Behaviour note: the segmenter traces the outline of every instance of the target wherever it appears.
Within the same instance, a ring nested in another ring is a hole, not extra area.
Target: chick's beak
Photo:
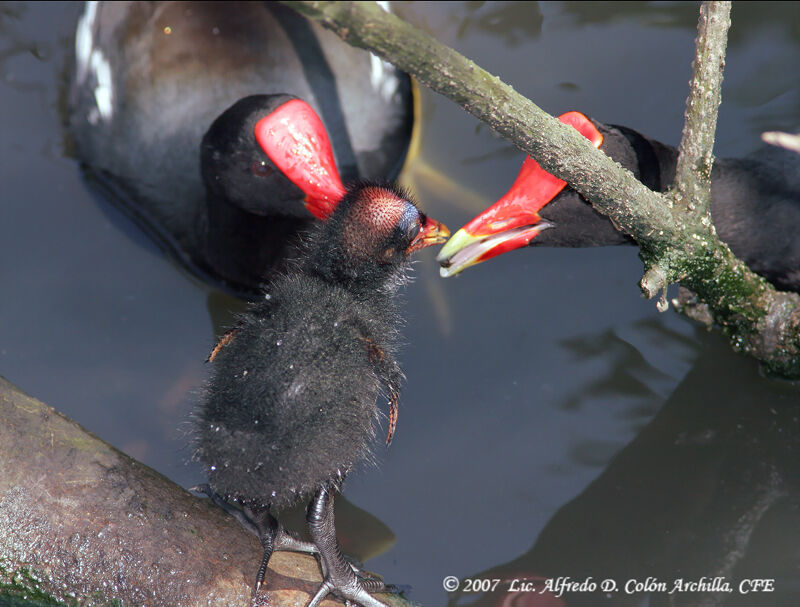
[[[565,181],[557,178],[540,167],[531,157],[527,157],[516,179],[507,193],[494,204],[457,231],[441,250],[437,258],[441,266],[439,274],[443,277],[452,276],[467,268],[512,250],[529,245],[531,240],[542,231],[555,226],[541,218],[538,212],[558,195],[566,185]],[[601,145],[603,136],[586,116],[578,112],[569,112],[559,117],[560,121],[574,127],[597,147]]]
[[[413,252],[432,245],[444,243],[450,235],[449,229],[443,224],[429,217],[425,216],[420,230],[416,237],[406,250],[407,255]]]

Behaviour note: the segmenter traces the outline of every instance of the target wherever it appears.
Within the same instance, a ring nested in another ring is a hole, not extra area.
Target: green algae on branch
[[[0,560],[0,604],[4,607],[72,607],[78,603],[65,603],[45,592],[41,588],[41,577],[23,567],[12,571]]]
[[[0,606],[7,607],[124,607],[120,601],[113,599],[109,600],[99,595],[87,600],[78,601],[75,597],[60,599],[46,592],[42,588],[43,576],[36,573],[25,567],[21,567],[13,572],[0,561]],[[72,594],[67,590],[66,595]]]
[[[750,355],[761,361],[764,370],[768,375],[792,379],[800,378],[800,299],[795,293],[776,292],[766,280],[748,270],[746,266],[734,256],[727,246],[720,242],[720,245],[696,250],[691,257],[681,256],[678,263],[678,271],[682,272],[681,285],[694,292],[703,292],[703,301],[713,313],[712,321],[719,325],[734,350]],[[675,302],[679,311],[686,312],[690,310],[685,301]]]
[[[90,599],[79,602],[76,598],[61,600],[49,594],[41,589],[42,578],[26,568],[21,568],[12,574],[0,564],[0,606],[5,607],[124,607],[119,600],[109,600],[97,595],[95,600]]]

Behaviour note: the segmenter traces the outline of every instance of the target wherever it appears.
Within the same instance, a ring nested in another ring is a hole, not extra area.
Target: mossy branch
[[[722,326],[734,347],[760,359],[770,372],[800,379],[800,296],[778,292],[738,260],[716,236],[704,203],[698,204],[694,198],[689,216],[667,196],[650,191],[629,172],[591,145],[573,129],[567,127],[478,65],[416,28],[370,2],[285,1],[308,18],[317,20],[352,45],[370,50],[414,76],[421,83],[452,100],[533,157],[548,171],[563,179],[638,242],[647,269],[641,286],[649,298],[677,280],[694,291],[707,306],[714,322]],[[695,75],[718,70],[720,86],[728,19],[725,3],[704,3],[700,26],[708,29],[699,36],[700,49],[695,60]],[[691,173],[699,177],[710,173],[714,127],[701,133],[689,123],[685,132],[692,136],[681,150]],[[683,185],[681,191],[691,194],[706,187],[700,183]],[[709,106],[719,106],[719,94],[711,91]],[[700,125],[710,117],[699,115]]]

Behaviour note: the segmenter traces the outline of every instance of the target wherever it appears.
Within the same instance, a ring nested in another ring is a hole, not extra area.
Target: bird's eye
[[[407,237],[410,242],[419,234],[421,228],[420,227],[424,220],[422,217],[420,222],[413,222],[408,226],[407,231]]]
[[[255,161],[251,166],[251,170],[252,174],[258,177],[266,177],[272,174],[273,168],[266,163],[268,162],[261,160],[263,161]]]

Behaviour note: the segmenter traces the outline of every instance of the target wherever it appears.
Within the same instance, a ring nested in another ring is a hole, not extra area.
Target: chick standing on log
[[[449,233],[445,227],[422,214],[404,192],[395,186],[364,183],[345,189],[340,185],[327,185],[328,189],[341,188],[343,195],[329,220],[315,227],[295,270],[271,283],[265,299],[245,313],[211,353],[214,369],[205,400],[197,415],[197,456],[205,465],[210,484],[210,496],[258,532],[265,550],[255,589],[261,586],[270,555],[277,549],[319,552],[324,582],[308,606],[315,607],[330,592],[367,607],[384,607],[367,592],[386,590],[382,581],[360,577],[342,556],[334,529],[333,498],[351,467],[369,456],[379,411],[376,402],[382,384],[390,396],[388,444],[395,428],[398,387],[403,377],[394,355],[399,318],[394,297],[409,265],[410,253],[445,240]],[[312,496],[306,519],[313,544],[301,542],[284,531],[269,510],[280,509]],[[335,171],[322,171],[325,180],[339,181]],[[232,501],[242,505],[242,512],[228,505]],[[292,163],[302,162],[296,156],[289,158]]]

